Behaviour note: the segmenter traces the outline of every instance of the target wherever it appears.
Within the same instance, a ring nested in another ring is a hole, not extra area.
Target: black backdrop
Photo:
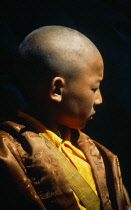
[[[130,18],[131,10],[131,0],[58,0],[55,1],[51,0],[46,1],[42,0],[3,0],[0,4],[0,82],[1,80],[0,87],[0,121],[4,120],[19,107],[24,102],[20,95],[12,84],[9,78],[13,71],[14,60],[16,51],[18,45],[28,33],[37,28],[46,25],[64,25],[78,30],[88,36],[96,45],[100,51],[104,59],[105,69],[104,81],[102,82],[101,89],[103,97],[103,104],[98,108],[97,113],[93,120],[88,123],[84,131],[94,139],[98,141],[110,149],[119,156],[124,182],[128,190],[129,194],[131,194],[131,143],[131,35],[131,22]]]

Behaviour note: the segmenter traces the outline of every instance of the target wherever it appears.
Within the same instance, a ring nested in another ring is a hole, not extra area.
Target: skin
[[[50,129],[57,134],[58,130],[60,131],[60,128],[66,126],[75,129],[81,129],[85,127],[86,123],[95,113],[95,106],[102,103],[102,99],[99,87],[100,83],[103,78],[103,61],[99,51],[91,41],[86,37],[77,31],[65,27],[55,26],[51,26],[47,27],[44,27],[37,30],[29,35],[20,46],[20,52],[21,56],[29,55],[31,53],[36,54],[40,57],[42,62],[47,64],[48,68],[53,70],[54,76],[49,80],[41,74],[41,76],[38,83],[38,80],[31,85],[31,82],[28,86],[27,92],[29,92],[29,106],[26,112],[33,115],[43,123]],[[34,76],[30,74],[30,81],[34,80]],[[30,46],[30,49],[27,47]],[[44,72],[44,66],[43,69]]]
[[[95,113],[95,106],[96,106],[102,103],[102,98],[99,87],[100,87],[100,82],[102,81],[103,77],[103,63],[101,57],[99,53],[96,53],[96,56],[94,60],[95,61],[90,64],[90,68],[89,68],[88,64],[87,67],[82,69],[80,75],[75,80],[71,81],[71,82],[66,79],[59,77],[53,79],[58,82],[58,80],[60,85],[61,83],[61,87],[58,92],[58,88],[57,87],[57,92],[51,91],[50,92],[50,97],[51,101],[54,101],[52,111],[54,107],[55,112],[51,112],[51,121],[50,126],[53,131],[57,131],[60,125],[64,125],[71,128],[76,129],[82,129],[85,127],[86,123]],[[52,88],[56,87],[54,83],[53,82]]]

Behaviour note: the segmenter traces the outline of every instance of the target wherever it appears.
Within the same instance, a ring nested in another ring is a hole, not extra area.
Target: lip
[[[95,116],[96,111],[94,110],[91,116],[91,118],[94,114]]]
[[[88,121],[93,119],[93,116],[92,116],[88,118]]]
[[[89,120],[93,119],[94,114],[95,116],[96,111],[93,111],[93,114],[87,119]]]
[[[95,110],[92,115],[93,115],[97,112]]]

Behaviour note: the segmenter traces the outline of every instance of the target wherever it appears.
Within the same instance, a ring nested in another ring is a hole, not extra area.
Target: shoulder
[[[16,124],[10,121],[7,121],[0,124],[0,150],[3,151],[6,149],[8,148],[6,147],[11,148],[13,146],[15,146],[16,141],[17,137],[15,136],[17,136],[15,131],[15,127],[17,127]]]
[[[10,154],[12,154],[15,158],[19,156],[20,158],[23,156],[28,156],[30,149],[29,140],[30,136],[33,137],[33,136],[38,137],[40,136],[32,130],[28,128],[25,124],[22,124],[17,122],[7,121],[6,121],[0,124],[0,153],[6,156],[7,156]]]

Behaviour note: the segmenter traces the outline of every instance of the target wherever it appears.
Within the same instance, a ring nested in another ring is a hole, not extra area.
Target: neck
[[[48,128],[50,130],[60,137],[62,137],[63,138],[65,134],[66,127],[61,125],[57,124],[56,120],[53,120],[53,116],[51,116],[51,114],[43,108],[42,112],[40,112],[37,110],[33,108],[29,107],[28,108],[21,110],[24,112],[30,115],[35,118]]]
[[[58,136],[64,140],[68,140],[72,142],[73,145],[77,147],[77,143],[76,143],[79,137],[79,131],[75,129],[71,129],[65,126],[61,125],[56,127],[52,126],[52,124],[50,124],[48,125],[47,121],[41,121],[31,112],[23,110],[21,112],[19,109],[18,113],[18,117],[21,117],[28,120],[34,128],[36,128],[38,132],[42,132],[43,128],[45,129],[45,127],[52,131],[53,132]]]

